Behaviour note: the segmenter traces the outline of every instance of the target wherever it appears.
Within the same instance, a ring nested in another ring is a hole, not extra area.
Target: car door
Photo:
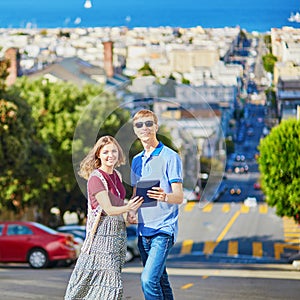
[[[0,261],[2,261],[3,251],[5,247],[4,243],[3,242],[4,229],[5,225],[4,224],[0,224]]]
[[[31,229],[28,226],[16,224],[8,224],[7,227],[6,234],[2,236],[2,243],[4,247],[1,252],[2,254],[1,260],[9,262],[9,261],[16,262],[25,262],[27,253],[30,246],[30,240],[33,233]]]

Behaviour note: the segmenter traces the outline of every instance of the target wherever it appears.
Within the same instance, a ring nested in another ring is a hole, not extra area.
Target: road
[[[171,258],[168,264],[168,270],[174,293],[175,299],[198,300],[206,299],[215,300],[263,300],[287,300],[285,299],[295,300],[299,298],[299,288],[300,272],[292,269],[291,265],[270,265],[252,264],[250,265],[202,263],[191,257],[186,256],[174,262]],[[33,300],[45,299],[50,300],[62,300],[72,268],[58,268],[38,270],[31,269],[26,265],[0,265],[0,280],[1,300],[24,300],[28,299]],[[137,258],[134,262],[127,263],[123,271],[124,287],[124,300],[139,300],[143,299],[140,287],[139,280],[141,269],[140,263]]]

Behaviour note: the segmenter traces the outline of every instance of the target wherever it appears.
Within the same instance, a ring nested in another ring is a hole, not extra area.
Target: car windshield
[[[38,223],[33,223],[34,225],[40,229],[45,231],[49,233],[50,234],[55,234],[59,233],[57,231],[42,224]]]

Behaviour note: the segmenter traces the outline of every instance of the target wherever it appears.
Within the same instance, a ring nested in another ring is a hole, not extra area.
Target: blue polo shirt
[[[182,162],[180,156],[173,150],[166,146],[161,141],[149,156],[145,156],[145,150],[135,156],[132,161],[131,172],[131,183],[134,188],[139,180],[160,180],[160,186],[167,194],[172,192],[171,184],[175,182],[183,182],[182,171]],[[152,236],[158,233],[164,233],[170,235],[174,235],[174,240],[175,242],[178,232],[178,217],[179,205],[175,204],[170,204],[166,202],[157,201],[156,206],[141,206],[138,211],[138,234],[144,236]]]

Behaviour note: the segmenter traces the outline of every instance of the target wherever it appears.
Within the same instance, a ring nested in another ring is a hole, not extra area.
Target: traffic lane
[[[32,299],[37,300],[41,299],[62,300],[72,268],[31,269],[27,264],[0,264],[0,279],[1,300],[17,300]]]
[[[194,262],[190,262],[191,268],[186,267],[185,262],[180,261],[181,267],[174,267],[177,262],[167,261],[167,268],[175,299],[182,299],[193,300],[197,299],[228,300],[239,300],[252,299],[256,300],[281,299],[297,299],[298,295],[299,278],[297,272],[291,270],[290,266],[280,269],[269,269],[265,265],[245,267],[233,267],[229,264],[220,265],[206,264]],[[124,269],[124,275],[126,278],[124,285],[125,291],[125,299],[138,300],[143,299],[139,286],[136,283],[136,279],[133,274],[140,274],[141,268],[130,267]],[[125,284],[131,279],[132,284]],[[277,285],[274,289],[273,284]],[[287,288],[289,291],[283,291]]]
[[[253,186],[256,181],[256,176],[244,175],[244,181],[240,180],[242,176],[236,175],[239,179],[239,181],[232,179],[227,179],[222,182],[222,186],[226,185],[226,189],[215,202],[211,203],[202,201],[200,202],[190,202],[180,207],[178,242],[186,241],[203,242],[216,240],[221,231],[226,225],[235,212],[240,210],[240,204],[248,197],[256,197],[258,202],[259,203],[263,201],[263,193],[259,190],[255,190]],[[241,194],[230,195],[230,188],[237,186],[241,189]],[[226,209],[220,203],[230,203],[227,213],[222,210]]]
[[[277,242],[284,242],[282,231],[277,229],[280,229],[282,225],[282,219],[278,216],[276,216],[274,208],[267,207],[267,205],[264,210],[262,206],[256,206],[252,207],[240,207],[239,214],[231,228],[228,231],[224,237],[224,239],[229,240],[246,240],[250,242],[271,242],[272,245]]]
[[[178,239],[172,250],[171,254],[177,256],[189,254],[193,254],[203,261],[207,260],[211,261],[244,262],[248,263],[252,262],[279,263],[286,261],[285,253],[287,251],[283,249],[277,249],[277,245],[284,245],[284,238],[282,230],[282,219],[276,216],[274,209],[269,207],[265,204],[261,203],[253,207],[249,207],[241,203],[232,202],[230,203],[211,203],[199,210],[198,204],[193,202],[194,209],[185,211],[189,207],[189,203],[185,206],[180,214]]]
[[[248,197],[256,197],[258,202],[264,202],[264,195],[260,189],[254,189],[254,183],[256,183],[259,175],[252,173],[246,174],[226,174],[227,179],[223,181],[222,185],[226,187],[224,193],[219,196],[216,202],[242,202]],[[242,193],[238,194],[236,192],[233,194],[229,193],[231,189],[237,189],[239,188]]]
[[[188,241],[193,241],[193,244],[200,243],[207,241],[212,241],[216,240],[226,225],[235,213],[239,208],[238,206],[232,208],[232,210],[228,213],[222,212],[222,206],[215,203],[192,202],[181,207],[180,215],[179,220],[179,230],[177,240],[178,243],[186,242],[186,247],[188,247]],[[191,205],[192,209],[190,210]]]
[[[184,260],[184,256],[181,260],[168,260],[167,264],[169,277],[174,293],[175,299],[196,300],[194,299],[230,300],[234,299],[239,300],[245,300],[252,299],[256,300],[281,299],[298,299],[299,283],[299,272],[294,270],[290,265],[278,265],[274,266],[266,265],[248,265],[199,263],[192,259]],[[21,300],[28,299],[33,300],[37,299],[62,300],[70,276],[73,268],[59,268],[40,270],[34,270],[27,267],[11,267],[0,265],[0,278],[1,300]],[[134,262],[126,264],[122,273],[124,284],[124,300],[138,300],[143,299],[140,284],[140,276],[142,269],[140,262],[136,259]]]

